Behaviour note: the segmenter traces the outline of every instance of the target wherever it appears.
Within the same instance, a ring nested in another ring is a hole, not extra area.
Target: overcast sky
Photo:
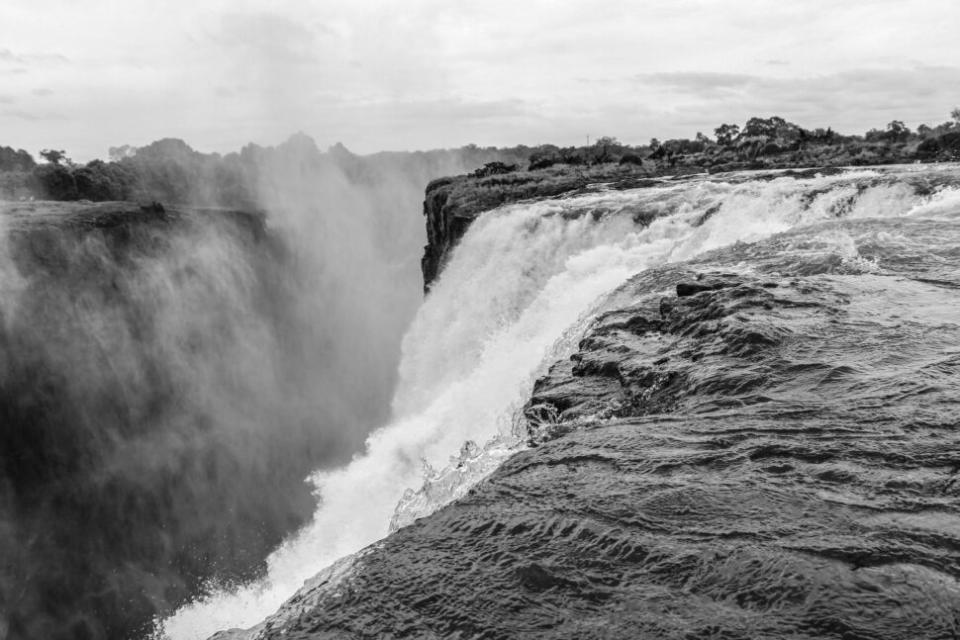
[[[806,127],[830,126],[854,134],[899,118],[910,126],[941,123],[960,102],[960,3],[955,0],[797,0],[790,2],[750,0],[579,1],[515,0],[287,1],[275,0],[0,0],[0,144],[36,151],[45,147],[63,148],[77,161],[106,156],[108,146],[145,144],[162,137],[180,137],[201,151],[233,152],[249,141],[274,145],[298,130],[313,136],[322,147],[341,141],[355,152],[478,145],[583,144],[588,136],[612,135],[630,143],[707,133],[722,122],[742,123],[751,115],[779,115]]]

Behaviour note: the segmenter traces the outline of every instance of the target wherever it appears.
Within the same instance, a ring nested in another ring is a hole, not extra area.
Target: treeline
[[[322,153],[311,138],[299,133],[275,148],[248,144],[236,154],[199,153],[182,140],[167,138],[139,148],[128,146],[111,148],[109,161],[96,160],[82,165],[72,162],[63,150],[42,149],[40,164],[25,150],[0,146],[0,199],[103,200],[153,201],[239,208],[257,207],[258,192],[274,171],[295,171],[335,166],[355,182],[375,182],[387,166],[394,171],[415,171],[429,175],[431,166],[448,166],[453,158],[467,171],[479,166],[478,175],[509,172],[518,169],[536,170],[558,165],[591,165],[615,163],[640,167],[651,173],[681,170],[715,171],[800,166],[836,166],[960,160],[960,109],[954,109],[950,120],[935,126],[921,125],[913,132],[900,121],[891,121],[884,130],[873,129],[862,135],[844,135],[829,129],[806,129],[779,117],[751,118],[742,126],[724,123],[714,129],[712,138],[700,132],[692,139],[651,140],[648,144],[631,146],[605,136],[586,146],[524,145],[508,148],[466,146],[458,149],[417,152],[388,152],[358,157],[339,144]]]
[[[37,164],[27,151],[0,147],[0,199],[25,199],[158,202],[248,209],[257,207],[259,191],[268,187],[278,172],[315,171],[334,166],[353,182],[373,184],[382,178],[387,167],[393,172],[433,175],[430,167],[448,167],[452,162],[467,171],[494,161],[523,161],[526,157],[522,147],[515,150],[471,145],[458,149],[417,152],[385,152],[364,156],[355,155],[338,143],[325,152],[320,151],[313,140],[304,134],[297,134],[275,148],[249,144],[238,152],[225,154],[197,152],[181,139],[166,138],[139,148],[128,146],[110,148],[110,161],[96,160],[83,164],[74,163],[63,150],[41,150],[40,155],[44,162]]]
[[[922,124],[913,132],[900,121],[891,121],[884,130],[871,129],[863,135],[843,135],[828,128],[806,129],[776,116],[768,118],[751,118],[744,125],[722,124],[714,129],[712,138],[699,131],[693,139],[652,140],[646,145],[634,146],[623,144],[613,137],[602,137],[590,146],[560,148],[553,145],[544,145],[531,150],[526,168],[530,170],[542,169],[555,165],[592,165],[610,163],[644,166],[654,172],[685,168],[716,171],[749,168],[755,169],[794,166],[847,166],[960,160],[960,109],[954,109],[950,120],[934,127]],[[511,170],[509,166],[493,165],[480,170],[487,173]]]

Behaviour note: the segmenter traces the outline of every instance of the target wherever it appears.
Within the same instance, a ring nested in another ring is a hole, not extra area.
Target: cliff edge
[[[510,203],[582,192],[592,189],[607,188],[629,188],[641,186],[651,177],[651,171],[635,165],[603,164],[589,167],[581,166],[557,165],[543,169],[520,171],[513,169],[492,174],[482,169],[472,174],[442,178],[430,182],[426,188],[423,212],[426,218],[427,241],[421,263],[426,293],[440,274],[451,252],[476,217],[482,213]]]

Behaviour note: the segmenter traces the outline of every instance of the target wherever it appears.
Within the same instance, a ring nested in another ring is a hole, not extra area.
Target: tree
[[[827,129],[819,128],[814,129],[809,135],[815,142],[831,144],[836,137],[836,135],[829,126]]]
[[[773,137],[794,138],[799,136],[799,127],[786,121],[782,118],[777,116],[773,116],[767,119],[756,117],[750,118],[744,126],[741,132],[744,137]]]
[[[592,161],[596,163],[608,162],[616,159],[615,154],[622,145],[615,137],[609,136],[602,136],[596,140],[593,146],[596,151],[593,157]]]
[[[5,172],[16,172],[31,171],[36,164],[30,154],[23,149],[15,150],[11,147],[0,146],[0,171]]]
[[[73,175],[68,168],[51,161],[50,163],[37,166],[32,173],[33,190],[40,193],[46,199],[63,201],[68,200],[76,200],[79,196],[77,186]]]
[[[740,132],[739,126],[735,124],[722,124],[714,130],[717,139],[717,143],[723,146],[727,146],[731,144],[734,138],[738,136]]]
[[[906,126],[902,121],[895,120],[888,123],[884,136],[887,140],[896,142],[907,140],[911,134],[910,130]]]
[[[39,152],[39,155],[51,164],[58,165],[62,162],[66,164],[70,164],[70,160],[66,155],[65,151],[63,150],[44,149]]]
[[[952,110],[950,115],[959,125],[960,123],[960,107],[957,107]]]
[[[509,173],[517,170],[517,165],[506,165],[505,163],[498,161],[485,163],[484,167],[477,169],[471,174],[476,177],[484,177]]]
[[[127,199],[136,180],[135,176],[129,172],[125,166],[119,163],[105,163],[100,160],[93,160],[85,166],[74,170],[73,175],[79,198],[95,201],[120,200]]]

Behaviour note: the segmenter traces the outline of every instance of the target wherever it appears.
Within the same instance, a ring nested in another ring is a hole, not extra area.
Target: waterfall
[[[653,266],[690,259],[702,253],[830,219],[937,214],[955,212],[960,193],[954,186],[930,186],[927,173],[902,168],[893,170],[853,170],[837,175],[806,178],[740,175],[720,179],[694,178],[641,189],[603,191],[529,203],[508,205],[481,215],[466,233],[405,336],[390,421],[367,438],[365,450],[345,466],[312,475],[318,505],[311,522],[270,556],[265,580],[237,588],[213,588],[210,594],[159,623],[158,635],[180,640],[207,637],[221,629],[251,626],[270,614],[318,571],[388,535],[391,519],[400,526],[457,498],[524,442],[514,418],[547,365],[573,349],[596,304],[633,274]],[[841,238],[835,248],[843,259],[856,260]]]

